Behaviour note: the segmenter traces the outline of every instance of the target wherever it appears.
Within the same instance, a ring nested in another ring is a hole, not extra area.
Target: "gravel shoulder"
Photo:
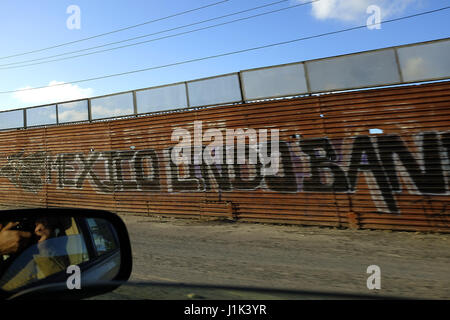
[[[160,281],[265,287],[272,288],[297,289],[384,295],[405,297],[450,299],[450,235],[370,230],[356,230],[234,222],[161,218],[127,215],[122,217],[128,227],[133,249],[133,271],[130,281]],[[367,290],[366,282],[370,275],[365,272],[370,264],[381,267],[381,290]]]

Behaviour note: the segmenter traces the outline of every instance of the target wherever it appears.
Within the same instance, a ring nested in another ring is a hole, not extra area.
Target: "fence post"
[[[133,103],[133,111],[135,116],[137,116],[138,113],[137,104],[136,92],[134,91],[132,91]]]
[[[242,76],[240,70],[238,73],[238,78],[240,90],[241,98],[241,103],[246,103],[245,97],[245,93],[243,85]]]
[[[88,121],[91,122],[92,122],[92,116],[91,103],[91,99],[88,98],[87,100],[88,106]]]
[[[23,111],[23,124],[24,128],[27,128],[27,119],[26,110],[28,109],[24,108]]]
[[[190,101],[189,97],[188,84],[187,82],[184,82],[185,85],[186,97],[187,106],[189,109],[190,105]]]
[[[59,117],[58,104],[55,105],[56,117],[56,123],[58,126],[59,122]]]

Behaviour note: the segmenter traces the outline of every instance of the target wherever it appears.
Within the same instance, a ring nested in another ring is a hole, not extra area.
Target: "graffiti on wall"
[[[279,141],[280,170],[275,174],[264,174],[263,165],[259,163],[253,164],[201,164],[177,165],[171,159],[170,154],[173,147],[162,150],[147,149],[143,150],[109,151],[81,153],[49,154],[38,152],[27,155],[23,152],[7,156],[6,162],[0,169],[0,177],[6,178],[17,187],[29,192],[37,193],[47,184],[54,184],[59,189],[83,189],[88,182],[98,193],[110,193],[127,191],[158,192],[162,193],[255,191],[287,193],[312,192],[354,194],[361,183],[361,176],[365,177],[366,186],[379,212],[400,213],[395,195],[404,192],[425,196],[449,194],[450,150],[450,132],[423,132],[412,137],[415,148],[411,149],[401,136],[395,134],[371,136],[363,135],[342,139],[315,138],[305,139],[294,139],[288,142]]]
[[[45,182],[42,178],[46,173],[46,166],[47,156],[45,152],[38,152],[25,156],[23,151],[19,153],[7,156],[7,164],[0,168],[0,177],[5,177],[15,186],[27,191],[36,192],[43,188]]]

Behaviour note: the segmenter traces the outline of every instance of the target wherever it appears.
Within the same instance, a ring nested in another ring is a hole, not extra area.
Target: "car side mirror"
[[[99,210],[57,208],[29,209],[0,211],[0,297],[7,298],[28,291],[51,285],[59,287],[59,298],[83,298],[110,291],[118,287],[120,282],[127,281],[130,277],[132,266],[132,258],[130,242],[126,226],[120,217],[113,213]],[[104,287],[100,290],[89,290],[89,287],[99,283],[116,283]]]

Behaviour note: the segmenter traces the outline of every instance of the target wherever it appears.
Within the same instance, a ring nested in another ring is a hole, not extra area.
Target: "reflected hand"
[[[18,225],[20,222],[9,222],[6,226],[0,225],[0,254],[13,254],[17,252],[25,246],[29,241],[32,235],[30,232],[11,230],[10,229]]]

